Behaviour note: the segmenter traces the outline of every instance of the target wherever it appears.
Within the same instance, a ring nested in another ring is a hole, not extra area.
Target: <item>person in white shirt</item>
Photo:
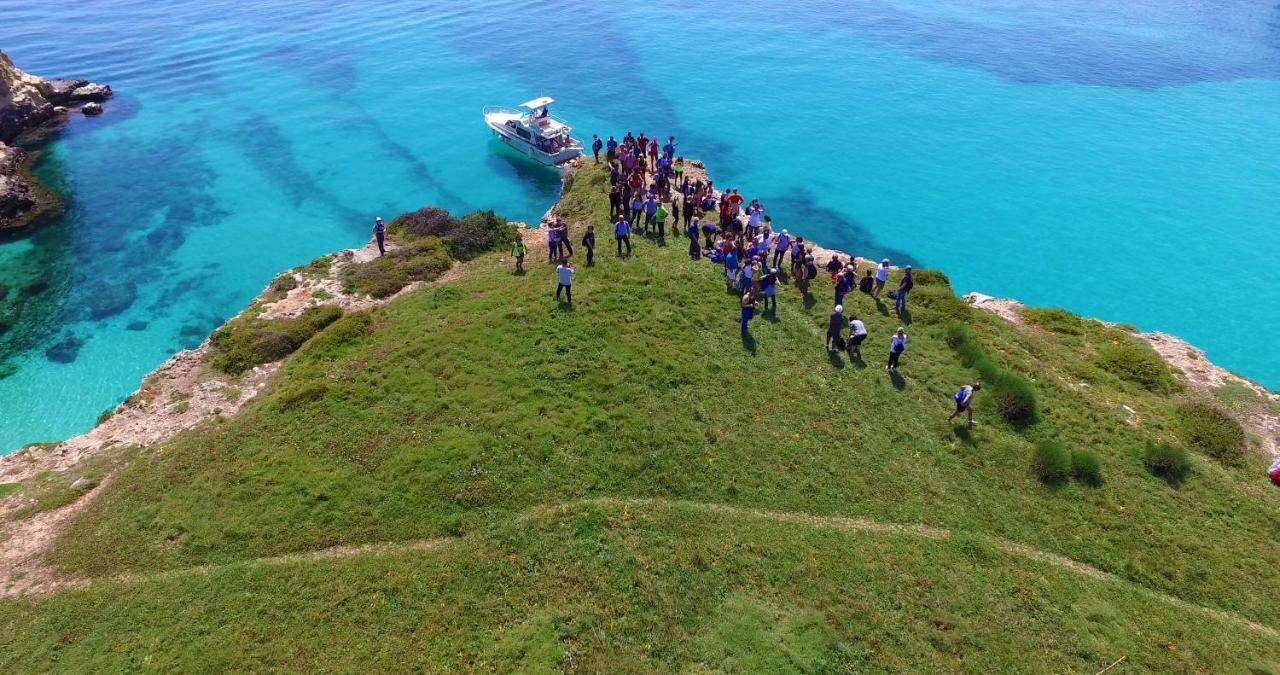
[[[856,359],[861,360],[860,347],[861,343],[865,340],[868,334],[864,324],[856,313],[851,315],[849,321],[850,333],[850,337],[847,343],[847,349],[850,359]]]
[[[562,258],[561,263],[557,266],[558,282],[556,293],[557,300],[560,300],[562,290],[566,295],[566,304],[572,304],[572,277],[575,271],[567,258]]]
[[[890,267],[890,262],[888,258],[884,258],[876,269],[875,276],[875,284],[871,295],[878,298],[886,283]]]
[[[895,334],[891,337],[890,351],[887,364],[885,369],[892,370],[897,370],[901,354],[906,350],[908,340],[903,327],[899,327]]]

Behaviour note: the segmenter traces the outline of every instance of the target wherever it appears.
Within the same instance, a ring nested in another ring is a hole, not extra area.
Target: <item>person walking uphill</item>
[[[851,360],[861,360],[860,346],[867,337],[868,333],[864,323],[860,319],[858,315],[855,313],[850,315],[849,321],[850,335],[847,344],[847,350]]]
[[[373,232],[380,254],[380,256],[385,256],[385,243],[386,227],[381,217],[376,217]]]
[[[829,316],[829,324],[826,336],[826,349],[831,352],[845,349],[842,333],[845,323],[842,305],[836,304]]]
[[[515,274],[523,274],[525,271],[523,266],[525,256],[527,252],[527,248],[522,239],[517,237],[513,244],[512,255],[515,259]]]
[[[558,280],[558,284],[556,292],[556,299],[560,300],[562,290],[566,294],[566,304],[572,304],[572,278],[574,270],[568,259],[565,257],[557,267]]]
[[[899,364],[899,360],[902,354],[906,350],[908,340],[904,328],[899,327],[895,334],[891,337],[890,350],[888,360],[886,367],[887,370],[896,370]]]
[[[972,384],[964,385],[954,396],[956,408],[949,416],[948,421],[949,423],[958,415],[964,412],[968,413],[968,424],[971,429],[975,424],[973,417],[973,406],[972,401],[974,394],[982,388],[982,384],[980,381]]]
[[[631,231],[631,225],[624,215],[620,214],[615,224],[615,238],[617,246],[617,254],[620,258],[623,255],[622,251],[624,242],[626,246],[626,255],[631,257],[631,245],[629,236]]]

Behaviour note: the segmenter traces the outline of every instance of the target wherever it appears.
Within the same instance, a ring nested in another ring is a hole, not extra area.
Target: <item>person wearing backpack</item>
[[[911,265],[906,265],[904,271],[904,275],[899,285],[895,299],[895,307],[897,315],[900,317],[906,312],[906,304],[907,296],[914,286],[913,273]]]
[[[515,274],[523,274],[525,271],[523,265],[525,256],[527,252],[527,248],[522,239],[518,237],[513,244],[512,254],[515,259]]]
[[[887,370],[897,370],[899,363],[899,359],[906,349],[908,340],[903,327],[899,327],[895,334],[891,338],[890,350],[888,360],[886,367]]]
[[[380,257],[385,255],[385,243],[386,227],[381,217],[376,217],[375,219],[374,234],[380,254]]]
[[[958,415],[967,411],[968,417],[968,424],[971,429],[975,424],[973,417],[973,405],[972,401],[974,394],[982,388],[981,381],[965,385],[954,395],[956,409],[949,415],[948,422],[950,422]]]
[[[873,271],[869,268],[866,272],[864,277],[859,281],[859,290],[865,294],[870,295],[872,294],[874,286]]]
[[[591,267],[594,263],[594,253],[596,238],[594,226],[589,224],[581,240],[581,244],[586,250],[586,266]]]

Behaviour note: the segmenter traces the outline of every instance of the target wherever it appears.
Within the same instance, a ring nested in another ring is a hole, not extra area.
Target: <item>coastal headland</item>
[[[386,257],[371,243],[284,272],[198,348],[176,354],[87,434],[0,457],[0,615],[14,645],[0,660],[14,670],[58,662],[106,669],[135,660],[171,668],[365,668],[420,663],[443,669],[669,670],[692,663],[728,670],[1099,670],[1119,661],[1146,671],[1280,667],[1276,523],[1280,510],[1262,472],[1280,442],[1280,398],[1255,383],[1216,367],[1179,339],[979,295],[957,296],[943,272],[920,270],[908,317],[857,291],[845,300],[871,330],[865,360],[822,350],[832,284],[821,274],[806,293],[784,282],[778,305],[739,340],[735,302],[712,263],[688,258],[682,237],[636,237],[634,256],[613,256],[605,171],[587,158],[566,169],[561,197],[543,219],[568,222],[575,247],[589,224],[599,236],[595,267],[577,264],[573,307],[557,305],[543,231],[481,212],[459,217],[428,207],[392,220]],[[954,389],[989,374],[1019,385],[992,386],[972,430],[945,422]],[[900,373],[880,366],[890,334],[902,324],[912,337]],[[517,236],[529,247],[525,274],[514,274],[510,247]],[[1035,415],[1011,418],[1008,402],[1029,404]],[[813,247],[818,262],[848,253]]]
[[[31,174],[30,169],[39,156],[39,149],[47,137],[73,113],[88,115],[102,114],[102,103],[114,93],[109,86],[78,79],[46,79],[29,74],[18,68],[4,51],[0,51],[0,231],[21,229],[55,213],[61,208],[58,198]]]

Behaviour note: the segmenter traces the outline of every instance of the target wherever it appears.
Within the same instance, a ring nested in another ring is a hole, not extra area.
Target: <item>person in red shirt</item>
[[[651,159],[655,162],[657,161],[659,149],[659,145],[657,139],[655,138],[651,140],[649,148],[649,155]]]

